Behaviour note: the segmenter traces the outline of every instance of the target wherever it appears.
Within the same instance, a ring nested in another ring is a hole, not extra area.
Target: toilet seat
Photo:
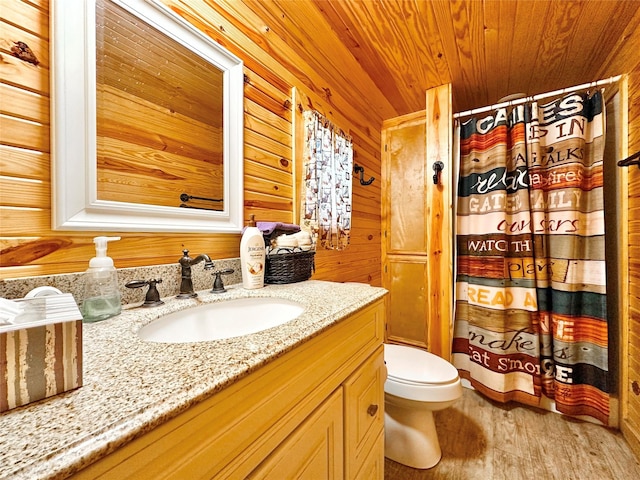
[[[439,385],[454,382],[458,379],[458,371],[453,365],[440,357],[431,353],[416,348],[405,346],[386,344],[384,346],[384,355],[387,366],[388,377],[398,382],[417,385]]]
[[[413,347],[384,344],[384,354],[387,371],[387,378],[384,389],[386,393],[410,400],[434,402],[448,401],[459,397],[461,393],[461,384],[457,369],[447,361],[433,354]]]

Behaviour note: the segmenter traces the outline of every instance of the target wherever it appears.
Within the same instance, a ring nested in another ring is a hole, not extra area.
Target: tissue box
[[[63,294],[29,299],[22,299],[16,302],[24,306],[23,312],[18,315],[12,324],[0,327],[0,412],[2,412],[82,386],[82,316],[71,294]]]

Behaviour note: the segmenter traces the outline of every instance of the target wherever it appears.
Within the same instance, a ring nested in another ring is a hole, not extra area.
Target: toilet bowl
[[[428,352],[413,347],[384,344],[384,354],[387,371],[387,378],[384,385],[385,397],[385,457],[412,468],[425,469],[433,467],[439,462],[442,454],[435,427],[433,416],[434,411],[445,409],[454,403],[462,394],[461,382],[456,368],[442,358]]]

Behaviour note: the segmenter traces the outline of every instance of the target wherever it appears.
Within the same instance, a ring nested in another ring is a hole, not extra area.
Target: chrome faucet
[[[194,265],[199,263],[204,260],[205,261],[204,268],[206,270],[214,269],[214,265],[209,256],[205,254],[201,254],[194,258],[190,258],[188,254],[188,250],[184,249],[183,252],[183,257],[180,258],[179,263],[181,267],[181,280],[180,291],[176,298],[193,298],[198,295],[194,291],[191,267]]]

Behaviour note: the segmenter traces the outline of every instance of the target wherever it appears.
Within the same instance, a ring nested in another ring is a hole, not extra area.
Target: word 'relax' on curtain
[[[327,249],[342,250],[349,246],[351,226],[353,150],[351,137],[347,135],[316,111],[304,111],[304,120],[305,139],[303,168],[304,182],[301,213],[301,227],[312,234],[314,242]]]
[[[608,344],[606,300],[603,195],[604,107],[601,91],[593,94],[571,94],[545,105],[535,103],[497,110],[482,118],[473,118],[458,127],[460,146],[460,173],[457,209],[457,249],[456,308],[453,349],[454,364],[475,388],[496,401],[514,401],[539,406],[543,395],[555,401],[557,411],[574,416],[587,415],[606,425],[609,421]]]

